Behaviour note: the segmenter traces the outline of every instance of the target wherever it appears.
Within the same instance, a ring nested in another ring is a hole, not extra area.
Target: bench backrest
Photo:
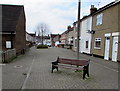
[[[89,61],[87,60],[83,60],[71,59],[62,58],[58,58],[57,61],[60,63],[64,64],[68,64],[80,66],[84,66],[89,64]]]

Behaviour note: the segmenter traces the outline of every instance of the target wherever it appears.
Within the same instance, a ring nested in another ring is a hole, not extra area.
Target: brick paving
[[[60,68],[58,72],[56,71],[53,72],[55,73],[51,73],[51,62],[56,60],[57,57],[74,58],[76,58],[76,53],[70,50],[66,49],[58,48],[40,49],[31,48],[29,52],[19,57],[12,62],[4,66],[3,67],[2,73],[3,79],[2,83],[3,89],[22,89],[20,88],[29,89],[118,89],[118,63],[103,60],[103,59],[90,56],[84,54],[80,54],[80,59],[90,59],[90,77],[87,79],[83,80],[82,77],[82,72],[76,72],[73,70],[68,69],[64,69]],[[17,68],[15,67],[16,65],[17,67]],[[26,75],[27,73],[28,75],[28,76]]]

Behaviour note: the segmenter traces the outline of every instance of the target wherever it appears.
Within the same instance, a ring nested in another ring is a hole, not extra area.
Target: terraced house
[[[77,51],[77,21],[73,23],[73,45],[72,49],[73,51]]]
[[[0,35],[2,35],[2,51],[4,52],[9,50],[9,51],[14,49],[14,54],[17,54],[18,55],[24,52],[24,50],[26,47],[26,27],[25,25],[26,21],[25,17],[24,6],[20,5],[7,5],[1,4],[3,5],[0,5],[2,8],[2,25],[1,23],[2,27],[1,25],[2,29],[0,31]],[[10,54],[12,53],[11,51]],[[9,56],[8,54],[7,56]]]
[[[117,62],[115,61],[120,61],[120,1],[118,0],[116,0],[116,1],[109,4],[99,9],[93,14],[92,19],[93,19],[92,30],[96,31],[95,32],[92,36],[93,37],[92,40],[92,54],[95,55],[102,57],[106,60],[111,60]]]

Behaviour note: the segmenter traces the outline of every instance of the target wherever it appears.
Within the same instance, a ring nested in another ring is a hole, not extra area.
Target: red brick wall
[[[6,41],[11,41],[12,39],[13,47],[14,49],[15,47],[15,35],[14,34],[10,35],[12,34],[3,34],[2,37],[2,50],[4,51],[8,50],[6,47]],[[11,49],[12,49],[12,48],[11,47]]]
[[[22,53],[23,49],[26,48],[26,33],[25,29],[26,25],[25,27],[26,22],[25,18],[24,7],[21,11],[21,13],[19,17],[18,23],[16,27],[16,36],[15,37],[16,41],[16,45],[15,43],[16,47],[16,53],[18,54]]]

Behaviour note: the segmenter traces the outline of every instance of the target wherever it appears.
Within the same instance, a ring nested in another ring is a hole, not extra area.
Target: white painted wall
[[[50,39],[44,39],[43,42],[43,44],[47,45],[51,45],[50,41],[51,43]]]
[[[59,43],[59,41],[56,41],[55,44],[56,47]]]
[[[90,54],[91,44],[91,37],[92,37],[90,33],[87,33],[87,30],[90,30],[91,32],[92,26],[92,17],[91,16],[85,19],[81,22],[81,29],[80,33],[81,31],[80,36],[80,52],[83,53],[83,52],[86,53]],[[88,48],[86,48],[86,41],[89,41],[88,46]]]
[[[35,38],[30,35],[26,33],[26,40],[31,42],[35,42]]]

